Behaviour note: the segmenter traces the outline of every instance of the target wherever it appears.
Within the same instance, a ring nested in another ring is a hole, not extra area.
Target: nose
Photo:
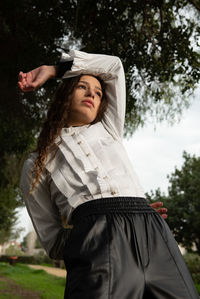
[[[92,98],[96,97],[95,96],[95,91],[90,87],[88,87],[86,91],[86,96],[88,96]]]

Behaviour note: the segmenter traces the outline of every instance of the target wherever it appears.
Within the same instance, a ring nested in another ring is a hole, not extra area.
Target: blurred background
[[[179,244],[184,248],[183,252],[200,254],[200,119],[199,115],[200,109],[200,4],[198,0],[185,1],[153,0],[136,0],[132,1],[106,0],[97,1],[87,0],[52,0],[44,1],[22,0],[18,1],[2,0],[0,4],[0,88],[1,92],[0,127],[0,255],[6,255],[6,249],[17,247],[25,254],[33,255],[35,247],[40,248],[25,209],[19,188],[20,173],[25,158],[35,147],[37,137],[53,95],[58,84],[58,80],[50,80],[38,91],[24,94],[17,88],[17,78],[20,71],[26,72],[42,64],[56,64],[59,60],[61,53],[73,48],[93,53],[103,53],[119,56],[123,63],[126,75],[127,89],[127,104],[124,142],[135,170],[139,177],[149,201],[162,200],[168,209],[168,222]]]

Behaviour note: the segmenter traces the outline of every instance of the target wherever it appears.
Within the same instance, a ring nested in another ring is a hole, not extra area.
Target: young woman
[[[186,266],[175,241],[164,220],[166,210],[159,210],[164,214],[163,218],[146,202],[143,191],[132,168],[122,143],[125,112],[125,81],[123,67],[118,57],[104,55],[90,54],[78,51],[70,51],[69,55],[63,55],[61,67],[43,66],[25,74],[20,71],[19,80],[19,85],[22,91],[30,91],[40,86],[48,79],[55,76],[56,72],[62,77],[63,81],[48,112],[47,119],[39,136],[37,150],[25,161],[21,178],[21,188],[29,214],[42,244],[51,258],[58,259],[64,259],[67,271],[67,281],[65,293],[65,298],[87,299],[140,299],[145,298],[170,299],[197,299],[198,295]],[[61,219],[66,219],[68,224],[73,225],[72,229],[64,228]]]

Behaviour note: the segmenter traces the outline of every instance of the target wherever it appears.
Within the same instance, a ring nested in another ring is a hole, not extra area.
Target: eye
[[[86,86],[82,84],[80,84],[76,87],[82,89],[86,89]]]
[[[102,95],[101,92],[97,91],[96,93],[101,99]]]

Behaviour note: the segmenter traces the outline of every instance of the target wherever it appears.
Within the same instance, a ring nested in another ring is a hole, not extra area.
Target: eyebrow
[[[89,86],[89,83],[86,81],[81,80],[77,83],[81,82],[84,83]],[[95,88],[100,90],[102,93],[102,89],[97,86],[95,86]]]

